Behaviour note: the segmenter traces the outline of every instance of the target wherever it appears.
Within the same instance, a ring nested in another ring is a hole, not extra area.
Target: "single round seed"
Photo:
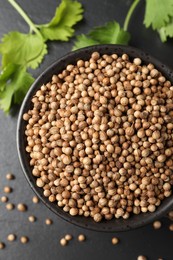
[[[23,245],[24,244],[28,243],[29,240],[28,237],[24,236],[23,235],[20,239],[20,241]]]
[[[5,186],[4,189],[3,189],[5,193],[11,193],[12,192],[12,188],[8,186]]]
[[[5,244],[2,242],[0,242],[0,249],[4,249],[5,248]]]
[[[1,198],[1,202],[6,203],[8,201],[8,197],[6,196],[2,196]]]
[[[113,237],[112,240],[112,244],[115,245],[119,243],[119,239],[117,237]]]
[[[65,237],[66,240],[69,241],[73,239],[71,238],[73,238],[71,234],[66,234]]]
[[[32,203],[36,203],[35,204],[39,202],[39,200],[37,196],[33,196],[32,201],[34,202]]]
[[[147,258],[145,256],[141,255],[140,254],[137,258],[137,260],[147,260]]]
[[[168,217],[171,219],[173,219],[173,211],[171,211],[168,213]]]
[[[78,241],[81,242],[86,240],[86,238],[84,234],[80,234],[78,237]]]
[[[65,238],[61,238],[60,241],[61,246],[66,246],[67,244],[67,240]]]
[[[13,210],[15,206],[13,205],[15,204],[9,203],[6,204],[6,209],[9,210]]]
[[[50,219],[48,217],[45,221],[46,226],[47,225],[50,225],[54,222]]]
[[[11,242],[15,240],[16,240],[16,235],[14,234],[10,234],[7,236],[7,240]]]
[[[7,181],[8,180],[12,180],[16,178],[15,177],[12,173],[7,173],[6,176]]]
[[[27,206],[24,204],[23,203],[19,203],[17,206],[17,209],[22,212],[25,212],[27,210]]]
[[[94,221],[99,222],[102,220],[102,217],[100,213],[96,213],[94,216]]]
[[[170,224],[169,226],[169,230],[172,231],[173,231],[173,224]]]
[[[29,222],[35,222],[36,221],[36,217],[34,216],[29,216],[28,218]]]
[[[160,221],[155,221],[153,224],[154,229],[160,229],[162,224]]]

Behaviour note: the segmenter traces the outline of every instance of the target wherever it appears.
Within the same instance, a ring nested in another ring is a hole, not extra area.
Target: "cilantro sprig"
[[[17,31],[10,32],[4,35],[0,44],[0,53],[2,56],[2,61],[0,75],[0,108],[4,110],[4,112],[8,114],[13,104],[20,104],[29,88],[34,80],[31,74],[26,70],[31,69],[36,69],[41,63],[48,51],[47,41],[49,40],[68,41],[74,34],[74,25],[83,18],[83,10],[82,6],[79,2],[71,0],[62,0],[60,4],[56,9],[54,16],[49,23],[45,24],[36,25],[18,4],[15,0],[7,0],[23,18],[29,27],[29,33],[21,33]]]
[[[104,25],[93,29],[87,34],[82,34],[77,36],[73,46],[73,50],[88,46],[100,44],[121,44],[128,45],[131,36],[128,31],[128,27],[132,16],[134,11],[138,4],[139,4],[140,0],[134,0],[131,5],[127,13],[124,24],[122,28],[119,23],[115,20],[107,23]],[[159,33],[160,38],[163,43],[169,38],[167,37],[173,38],[173,0],[145,0],[146,3],[144,19],[144,24],[146,28],[152,27],[152,29]]]

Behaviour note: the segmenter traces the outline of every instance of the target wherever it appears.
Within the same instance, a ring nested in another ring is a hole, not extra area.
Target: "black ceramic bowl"
[[[173,82],[173,72],[167,67],[148,54],[140,50],[130,47],[126,46],[114,45],[98,45],[90,47],[81,49],[77,51],[68,53],[67,55],[59,59],[47,68],[36,80],[31,87],[26,96],[21,107],[18,119],[17,132],[17,143],[18,153],[21,165],[24,173],[31,187],[47,207],[60,217],[69,222],[88,229],[99,231],[105,231],[109,232],[118,231],[123,231],[136,228],[142,226],[151,222],[160,217],[168,212],[173,204],[173,196],[168,197],[170,198],[165,198],[161,204],[154,213],[142,213],[138,215],[132,215],[129,219],[125,220],[121,219],[114,219],[107,221],[106,220],[99,223],[94,222],[91,218],[87,218],[82,216],[77,216],[73,217],[68,213],[65,212],[59,207],[54,203],[49,202],[47,198],[43,196],[43,189],[36,186],[36,178],[32,174],[32,169],[29,163],[29,154],[25,151],[26,143],[26,139],[25,132],[26,122],[22,119],[22,115],[30,109],[32,105],[31,102],[32,97],[41,86],[41,85],[46,83],[50,81],[53,74],[57,74],[61,72],[69,64],[74,64],[78,59],[88,60],[92,52],[97,51],[103,54],[109,54],[116,53],[121,56],[123,53],[127,53],[130,58],[138,57],[142,59],[143,63],[153,63],[158,70],[162,72],[164,76],[172,82]]]

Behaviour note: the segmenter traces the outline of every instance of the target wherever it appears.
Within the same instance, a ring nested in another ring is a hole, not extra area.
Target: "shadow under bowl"
[[[71,52],[56,61],[45,70],[35,81],[29,90],[25,98],[21,107],[18,119],[17,130],[17,146],[19,159],[24,173],[31,187],[37,195],[48,208],[60,217],[69,222],[78,226],[92,230],[99,231],[111,232],[120,231],[125,231],[143,226],[154,221],[162,216],[168,212],[173,206],[173,194],[169,198],[165,198],[155,212],[151,213],[142,213],[138,215],[132,214],[129,219],[113,219],[108,221],[104,220],[99,223],[94,222],[91,217],[87,218],[83,216],[72,216],[68,213],[64,212],[62,208],[58,207],[55,203],[50,202],[43,194],[43,189],[36,186],[36,178],[32,174],[32,168],[29,163],[30,159],[29,153],[27,153],[25,149],[27,144],[25,133],[26,123],[22,118],[23,114],[32,108],[32,104],[31,99],[35,94],[38,89],[40,89],[41,85],[45,84],[51,80],[53,74],[57,74],[61,72],[69,64],[73,64],[80,59],[87,60],[94,51],[97,51],[101,54],[111,54],[115,53],[121,55],[124,53],[128,54],[131,59],[138,57],[142,59],[143,64],[151,63],[169,80],[173,83],[173,72],[166,66],[148,54],[138,49],[129,46],[113,45],[98,45],[81,49],[74,52]]]

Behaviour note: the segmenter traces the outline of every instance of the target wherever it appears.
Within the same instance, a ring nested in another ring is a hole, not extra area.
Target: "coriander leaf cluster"
[[[4,35],[0,44],[0,53],[2,57],[2,63],[0,75],[0,108],[4,110],[5,113],[8,113],[13,104],[20,104],[29,88],[35,79],[27,72],[27,68],[35,69],[39,66],[47,52],[48,54],[47,41],[50,40],[68,41],[73,36],[74,32],[73,26],[83,18],[83,11],[82,6],[79,2],[71,0],[62,0],[60,4],[56,9],[54,16],[48,24],[35,25],[21,7],[17,4],[15,0],[8,0],[10,4],[14,7],[23,18],[29,26],[30,30],[28,34],[21,33],[17,31],[10,32]]]

